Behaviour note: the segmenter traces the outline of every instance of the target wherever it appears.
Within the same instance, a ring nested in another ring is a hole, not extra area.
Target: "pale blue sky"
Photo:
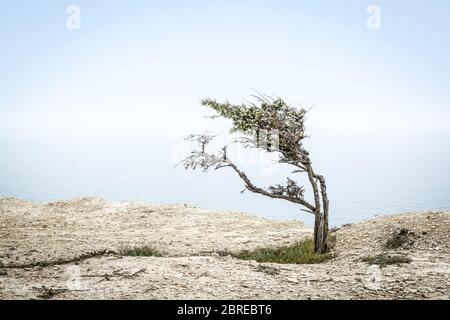
[[[448,168],[450,125],[450,1],[420,1],[387,0],[383,1],[348,0],[340,1],[114,1],[0,0],[0,195],[42,200],[88,195],[96,195],[114,199],[136,199],[154,202],[188,202],[211,208],[224,208],[263,213],[269,205],[259,198],[254,201],[237,194],[242,184],[228,173],[221,174],[222,187],[211,189],[209,185],[217,183],[217,176],[192,175],[172,168],[174,155],[179,152],[181,137],[187,133],[205,129],[222,130],[227,124],[203,119],[206,112],[198,101],[208,96],[239,103],[255,90],[284,97],[287,101],[313,108],[309,114],[307,129],[312,138],[308,142],[318,171],[329,177],[335,221],[353,221],[348,212],[365,216],[377,212],[431,208],[450,208],[447,195],[450,177],[439,168]],[[68,31],[66,8],[73,3],[81,7],[81,30]],[[381,30],[370,30],[366,27],[367,7],[373,3],[381,8]],[[167,183],[160,188],[153,179]],[[390,201],[378,201],[386,196]]]
[[[251,94],[251,89],[283,96],[289,101],[315,107],[313,116],[328,127],[341,118],[340,124],[368,131],[374,119],[383,121],[383,126],[425,130],[448,130],[450,92],[450,3],[446,1],[243,1],[133,1],[1,1],[0,5],[1,58],[0,63],[0,116],[18,131],[19,125],[48,124],[52,117],[67,130],[89,116],[91,127],[107,129],[121,123],[125,126],[147,125],[147,120],[159,126],[168,126],[165,115],[171,115],[183,121],[196,119],[202,111],[198,99],[207,96],[230,99],[237,102]],[[71,3],[81,7],[82,29],[78,31],[67,31],[65,9]],[[367,6],[376,3],[382,10],[382,30],[371,31],[366,28]]]

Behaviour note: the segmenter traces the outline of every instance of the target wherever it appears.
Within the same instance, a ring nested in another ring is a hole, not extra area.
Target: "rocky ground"
[[[48,203],[35,203],[12,199],[0,199],[0,299],[242,299],[450,299],[450,212],[422,212],[383,217],[357,224],[344,226],[333,232],[336,239],[333,259],[322,264],[310,265],[281,265],[238,260],[228,256],[221,256],[216,252],[231,251],[289,244],[311,236],[311,229],[297,221],[274,221],[238,213],[203,210],[186,205],[172,205],[160,206],[128,202],[112,203],[93,198]],[[148,245],[163,253],[163,257],[132,257],[119,255],[121,247]],[[360,260],[365,257],[379,254],[409,257],[411,262],[382,267]],[[408,242],[400,248],[385,249],[386,240],[394,233],[403,228],[408,230]]]

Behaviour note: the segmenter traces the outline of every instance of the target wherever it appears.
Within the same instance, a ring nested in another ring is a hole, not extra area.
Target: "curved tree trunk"
[[[315,253],[319,254],[326,253],[328,249],[327,247],[328,229],[328,223],[329,203],[327,193],[326,185],[324,177],[320,175],[316,175],[313,171],[310,160],[305,165],[309,180],[312,187],[315,203],[315,210],[314,237]],[[320,194],[319,190],[318,183],[320,184]]]

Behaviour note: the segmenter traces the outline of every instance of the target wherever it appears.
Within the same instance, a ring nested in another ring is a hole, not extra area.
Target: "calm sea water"
[[[75,135],[71,137],[19,136],[4,134],[0,138],[0,197],[11,197],[39,201],[49,201],[88,196],[95,196],[115,201],[132,200],[154,203],[188,203],[202,208],[239,211],[275,219],[297,219],[309,223],[313,222],[309,215],[299,210],[298,206],[246,192],[242,194],[243,184],[232,172],[224,170],[203,174],[199,172],[190,172],[178,167],[173,169],[177,142],[163,136],[137,139],[86,136],[82,137]],[[310,148],[316,171],[323,173],[328,180],[331,205],[331,225],[338,225],[384,215],[409,211],[430,210],[450,210],[450,155],[447,136],[402,136],[381,138],[376,136],[369,137],[349,136],[345,137],[329,135],[312,139]],[[244,163],[243,167],[250,175],[255,177],[255,183],[267,185],[273,182],[283,182],[283,174],[290,172],[283,168],[274,174],[262,174],[254,164]]]

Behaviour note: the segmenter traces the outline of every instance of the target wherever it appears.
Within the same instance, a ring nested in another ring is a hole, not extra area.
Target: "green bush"
[[[393,232],[387,240],[385,244],[385,247],[389,249],[397,249],[403,247],[408,247],[413,245],[414,244],[414,240],[412,239],[414,235],[414,233],[405,228],[403,228]]]

